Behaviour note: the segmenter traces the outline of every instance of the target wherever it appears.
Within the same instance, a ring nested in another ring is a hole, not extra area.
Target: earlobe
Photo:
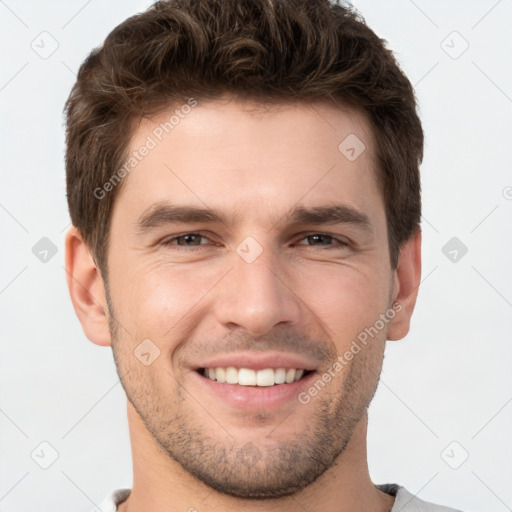
[[[407,335],[410,325],[410,319],[414,310],[421,278],[421,229],[419,226],[412,236],[403,245],[401,249],[397,268],[395,272],[392,298],[396,315],[389,323],[387,337],[388,340],[398,340],[403,338]]]
[[[66,254],[65,258],[67,283],[72,303],[87,338],[97,345],[106,346],[111,346],[111,338],[108,323],[108,312],[103,279],[92,258],[89,249],[77,228],[72,226],[66,234],[65,247]]]

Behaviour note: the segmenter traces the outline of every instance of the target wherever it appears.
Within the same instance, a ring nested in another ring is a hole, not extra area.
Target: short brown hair
[[[107,275],[108,236],[112,210],[119,187],[115,188],[99,201],[92,192],[105,184],[123,164],[134,128],[141,118],[193,97],[201,101],[215,99],[227,92],[242,98],[266,102],[312,101],[321,100],[339,102],[368,114],[376,142],[377,173],[384,195],[391,267],[396,268],[401,245],[409,239],[420,222],[421,208],[419,167],[423,157],[423,131],[417,114],[414,89],[385,43],[371,30],[357,11],[334,0],[169,0],[157,2],[145,12],[129,18],[111,32],[101,47],[93,50],[80,68],[77,79],[65,106],[67,129],[66,171],[67,197],[72,224],[79,229],[105,279]]]

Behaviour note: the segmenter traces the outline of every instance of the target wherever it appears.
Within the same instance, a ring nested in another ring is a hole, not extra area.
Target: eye
[[[332,242],[332,241],[337,242],[333,245],[332,243],[327,244],[326,249],[331,250],[329,249],[343,248],[349,246],[349,243],[337,237],[328,234],[322,233],[312,233],[314,234],[309,234],[299,240],[317,241]],[[298,245],[304,245],[303,243]],[[319,245],[325,245],[324,243]],[[316,243],[312,246],[317,245]]]
[[[209,239],[199,233],[192,233],[185,233],[166,238],[160,244],[164,246],[171,246],[179,250],[193,250],[202,246],[208,245]],[[349,246],[350,244],[342,239],[325,233],[313,233],[303,236],[298,242],[304,241],[313,242],[313,244],[308,244],[312,247],[317,246],[322,247],[323,245],[326,250],[337,249],[342,249]],[[299,243],[296,245],[309,245],[307,244]],[[206,241],[206,243],[201,243],[202,239]],[[315,242],[320,242],[319,244]]]
[[[166,239],[161,242],[161,245],[168,246],[175,246],[179,248],[184,247],[197,247],[201,245],[206,245],[199,243],[201,239],[207,240],[205,237],[198,233],[186,233],[184,234],[177,235]]]

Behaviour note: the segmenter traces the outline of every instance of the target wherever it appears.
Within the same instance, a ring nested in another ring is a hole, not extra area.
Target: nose
[[[266,249],[253,261],[245,259],[235,252],[233,256],[233,268],[222,282],[215,301],[217,319],[225,327],[230,329],[237,328],[243,329],[254,336],[261,336],[281,324],[293,327],[297,325],[301,317],[301,300],[294,290],[290,269],[285,267],[285,262],[277,262],[270,249]]]

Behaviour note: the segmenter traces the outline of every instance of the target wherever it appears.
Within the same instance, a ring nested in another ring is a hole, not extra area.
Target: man
[[[421,273],[420,190],[419,167],[423,153],[423,135],[412,87],[385,45],[352,10],[326,0],[173,0],[159,3],[119,25],[83,64],[67,104],[67,194],[73,226],[65,237],[68,284],[73,304],[87,337],[97,345],[111,346],[127,401],[133,460],[133,489],[116,489],[106,500],[101,510],[128,512],[213,511],[446,511],[451,509],[423,502],[398,484],[374,485],[369,476],[366,453],[367,411],[378,384],[386,341],[404,338],[415,305]]]

